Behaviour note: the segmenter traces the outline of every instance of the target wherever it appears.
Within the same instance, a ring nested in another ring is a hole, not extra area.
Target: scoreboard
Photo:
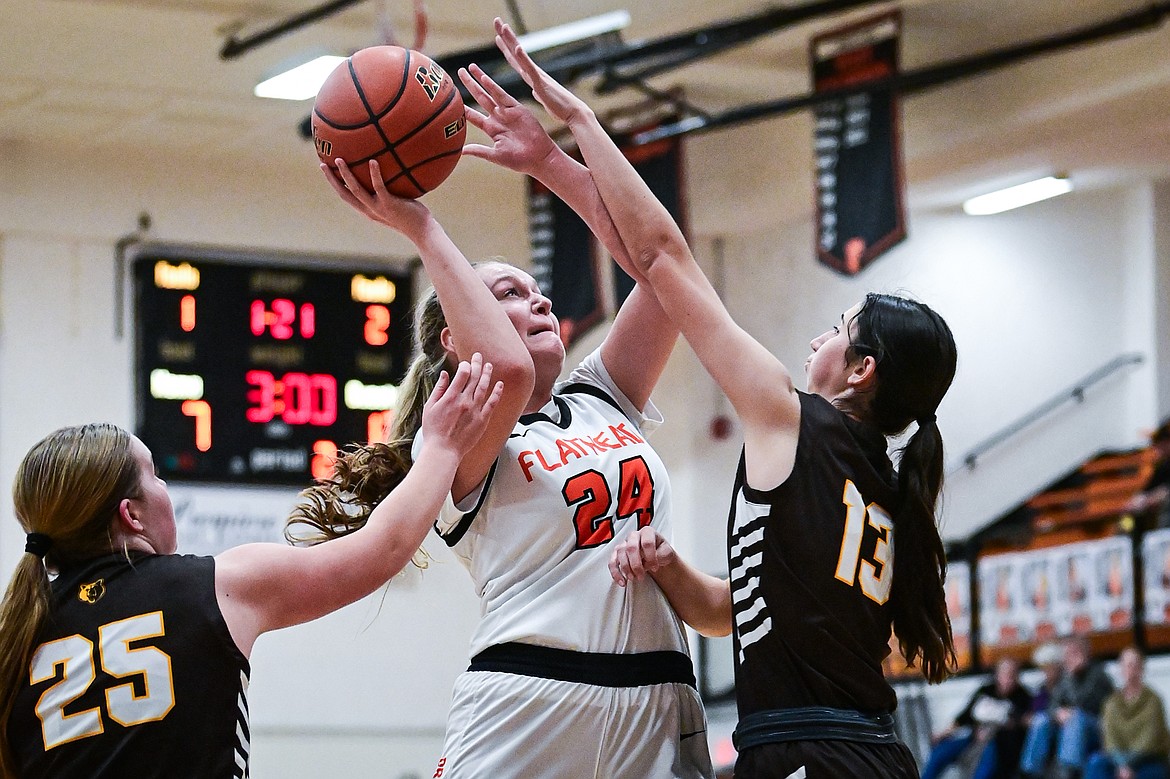
[[[348,444],[384,440],[411,353],[412,281],[410,271],[395,266],[358,266],[351,261],[170,247],[143,247],[133,260],[137,434],[152,451],[161,477],[167,480],[308,486],[313,479],[329,475],[334,455]]]

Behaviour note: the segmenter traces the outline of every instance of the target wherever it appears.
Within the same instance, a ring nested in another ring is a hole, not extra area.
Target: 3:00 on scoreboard
[[[384,440],[411,350],[412,278],[406,267],[358,265],[344,261],[171,247],[146,247],[133,260],[137,433],[152,451],[161,477],[178,481],[306,485],[330,473],[333,455],[350,443]]]

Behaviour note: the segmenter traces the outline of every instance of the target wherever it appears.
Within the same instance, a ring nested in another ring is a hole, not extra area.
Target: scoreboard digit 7
[[[178,481],[306,485],[330,473],[333,455],[348,444],[384,440],[411,351],[412,281],[410,271],[396,266],[364,267],[332,260],[171,247],[146,247],[138,252],[133,265],[135,335],[136,341],[135,388],[139,437],[152,449],[161,477]]]

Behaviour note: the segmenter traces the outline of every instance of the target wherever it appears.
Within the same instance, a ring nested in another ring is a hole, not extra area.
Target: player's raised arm
[[[591,108],[534,63],[508,25],[496,19],[497,45],[533,90],[534,97],[556,118],[567,124],[576,139],[606,207],[634,265],[732,403],[744,427],[753,484],[766,485],[778,484],[791,467],[799,418],[799,405],[790,373],[779,360],[735,323],[697,264],[677,224],[605,132]]]
[[[534,370],[531,356],[493,292],[450,239],[440,224],[421,202],[392,196],[382,183],[378,162],[371,160],[369,165],[374,186],[372,190],[366,190],[340,158],[335,169],[323,164],[322,169],[332,187],[342,200],[364,216],[398,231],[415,245],[440,302],[442,321],[449,331],[442,348],[454,352],[458,359],[468,360],[474,352],[493,364],[495,377],[504,383],[504,394],[483,436],[461,462],[453,491],[458,498],[465,495],[486,476],[516,420],[529,402],[533,390]]]
[[[263,632],[315,619],[367,595],[405,567],[421,544],[448,493],[461,457],[479,440],[502,394],[502,386],[493,380],[492,367],[477,354],[468,362],[461,363],[453,378],[444,373],[436,385],[423,414],[424,441],[415,463],[399,485],[373,510],[364,527],[342,537],[307,548],[265,544],[245,545],[228,550],[216,557],[216,589],[220,607],[239,647],[247,654],[255,638]]]
[[[665,313],[629,256],[628,250],[602,201],[591,171],[566,153],[554,142],[530,110],[500,86],[477,65],[460,71],[459,76],[483,112],[468,106],[468,121],[490,137],[492,144],[467,144],[464,153],[534,177],[576,212],[623,269],[630,273],[637,285],[622,307],[602,346],[602,358],[608,372],[615,383],[638,408],[644,407],[664,368],[677,339],[678,329]]]

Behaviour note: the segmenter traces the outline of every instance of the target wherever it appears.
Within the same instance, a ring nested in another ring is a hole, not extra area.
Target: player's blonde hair
[[[364,526],[373,510],[403,479],[412,465],[411,448],[415,437],[421,426],[424,407],[442,371],[450,367],[450,358],[441,341],[446,322],[436,291],[431,287],[416,307],[414,322],[414,357],[400,388],[398,403],[389,434],[389,442],[351,445],[338,455],[331,476],[304,490],[286,522],[284,533],[287,540],[296,544],[316,544],[351,533]],[[419,568],[427,567],[429,557],[421,547],[411,561]]]
[[[25,532],[48,536],[50,544],[43,561],[36,553],[27,552],[19,559],[0,608],[0,656],[6,659],[0,666],[0,734],[6,734],[17,692],[27,678],[33,645],[50,608],[48,569],[57,569],[110,552],[113,548],[111,526],[121,500],[141,494],[140,471],[131,448],[131,434],[113,424],[90,424],[59,429],[33,446],[18,467],[12,488],[15,517]],[[6,735],[0,738],[0,777],[15,776],[14,756]]]

